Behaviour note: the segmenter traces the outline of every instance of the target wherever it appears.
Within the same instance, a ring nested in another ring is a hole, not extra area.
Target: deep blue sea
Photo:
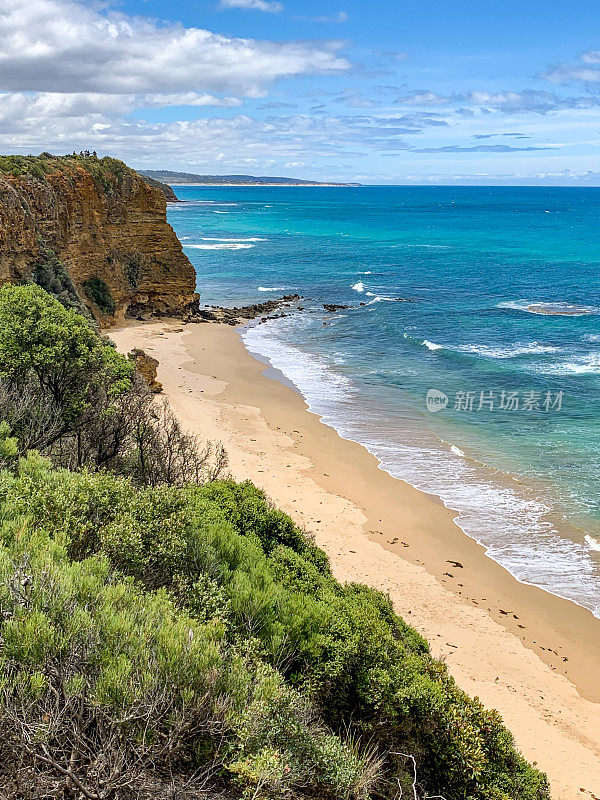
[[[442,498],[447,506],[459,512],[458,524],[519,579],[534,584],[600,613],[600,189],[568,188],[373,187],[351,188],[176,187],[181,203],[169,205],[168,217],[196,269],[202,303],[240,305],[294,292],[302,294],[304,311],[244,331],[244,344],[291,380],[314,411],[343,436],[366,445],[389,473]],[[351,307],[328,314],[322,303],[346,304]]]

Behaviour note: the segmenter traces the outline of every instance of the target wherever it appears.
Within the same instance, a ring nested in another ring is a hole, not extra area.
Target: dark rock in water
[[[323,304],[323,308],[328,312],[335,312],[339,310],[345,310],[351,308],[351,305],[341,304]]]
[[[360,306],[364,306],[367,304],[364,302],[360,302],[359,304]]]
[[[281,313],[275,316],[270,313],[289,306],[293,303],[301,299],[299,295],[293,294],[284,296],[278,299],[243,307],[224,308],[216,306],[201,308],[189,319],[194,322],[212,322],[228,324],[235,326],[256,318],[260,316],[262,322],[288,315]]]
[[[393,299],[397,302],[414,302],[413,300],[409,298],[398,297]]]

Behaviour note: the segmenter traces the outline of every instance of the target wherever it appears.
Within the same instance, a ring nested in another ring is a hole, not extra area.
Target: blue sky
[[[107,3],[66,0],[0,0],[0,149],[4,152],[66,151],[87,148],[118,156],[139,168],[166,168],[205,173],[251,173],[379,183],[467,183],[600,185],[600,9],[597,2],[507,1],[503,3],[396,0],[352,0],[324,4],[310,0],[185,0],[177,3],[153,0]]]

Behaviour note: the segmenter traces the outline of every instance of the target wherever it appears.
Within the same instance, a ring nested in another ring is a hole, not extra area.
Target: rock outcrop
[[[139,173],[149,185],[159,189],[164,195],[168,203],[169,202],[180,202],[173,188],[169,185],[141,173]]]
[[[161,393],[163,390],[163,384],[157,380],[157,371],[159,363],[158,360],[150,356],[141,349],[135,348],[129,355],[135,362],[137,370],[146,382],[152,393]]]
[[[198,297],[195,293],[195,272],[173,230],[166,220],[166,200],[164,194],[120,161],[88,155],[56,157],[45,154],[39,157],[0,156],[0,282],[30,280],[57,286],[65,292],[73,292],[103,326],[111,325],[127,316],[165,315],[188,316],[197,309]]]
[[[291,306],[302,299],[298,294],[289,294],[277,299],[242,307],[229,307],[211,306],[199,308],[195,313],[192,319],[196,322],[205,322],[226,324],[236,326],[260,317],[262,322],[272,319],[286,316],[285,312],[274,316],[264,317],[263,314],[271,314],[276,311]],[[301,310],[297,305],[297,310]]]

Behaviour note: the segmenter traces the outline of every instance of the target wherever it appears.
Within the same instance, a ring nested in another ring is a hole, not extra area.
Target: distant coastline
[[[232,187],[259,187],[304,188],[328,187],[347,188],[351,187],[358,188],[363,184],[316,183],[296,183],[292,182],[288,183],[246,182],[239,182],[233,183],[232,182],[218,182],[178,183],[173,182],[166,184],[171,187],[181,187],[185,186],[196,187],[219,187],[223,186]]]
[[[358,183],[323,182],[277,176],[231,175],[204,175],[166,170],[139,170],[141,174],[152,180],[171,186],[265,186],[273,187],[303,186],[313,187],[324,186],[358,187],[362,185]]]

